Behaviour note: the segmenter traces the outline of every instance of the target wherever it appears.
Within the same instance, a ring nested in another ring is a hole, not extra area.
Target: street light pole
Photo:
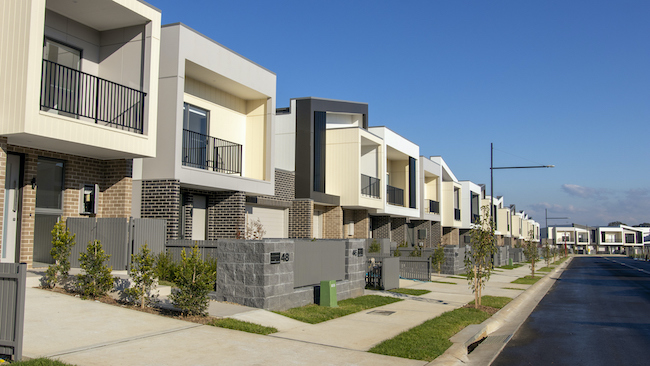
[[[547,241],[548,239],[548,229],[549,231],[548,224],[548,219],[553,219],[551,220],[560,219],[569,219],[569,217],[551,217],[549,218],[547,214],[547,209],[545,209],[545,221],[547,232]],[[566,255],[566,239],[564,244],[565,248],[565,257]],[[555,242],[555,239],[554,240]]]
[[[491,178],[491,198],[490,203],[491,207],[490,208],[492,228],[496,227],[495,226],[495,214],[496,214],[493,203],[494,199],[493,178],[493,171],[497,169],[517,169],[540,168],[554,168],[554,165],[549,165],[527,166],[523,166],[501,167],[494,167],[493,162],[493,143],[491,143],[491,164],[490,168]]]

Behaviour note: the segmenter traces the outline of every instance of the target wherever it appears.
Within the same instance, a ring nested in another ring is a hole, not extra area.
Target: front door
[[[5,201],[3,220],[3,232],[1,254],[0,262],[11,263],[15,263],[18,244],[17,240],[18,226],[20,210],[20,186],[19,182],[20,170],[20,158],[18,155],[8,154],[7,157],[4,203]]]
[[[206,240],[207,204],[207,197],[202,195],[193,195],[192,222],[192,240]]]

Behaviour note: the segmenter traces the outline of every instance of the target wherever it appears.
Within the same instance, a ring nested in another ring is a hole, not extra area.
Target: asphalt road
[[[650,262],[636,261],[621,257],[576,257],[492,364],[493,366],[522,365],[650,365]]]

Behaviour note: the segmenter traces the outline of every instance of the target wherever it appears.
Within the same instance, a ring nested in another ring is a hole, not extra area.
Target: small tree
[[[254,221],[251,220],[247,221],[245,231],[245,240],[261,240],[266,232],[259,218]]]
[[[523,245],[524,253],[527,259],[531,261],[531,274],[534,278],[535,270],[535,263],[539,258],[539,254],[537,246],[535,242],[530,239],[525,239]],[[529,234],[529,238],[532,238],[533,234],[532,229]]]
[[[381,246],[374,238],[370,245],[368,251],[371,253],[376,253],[380,252],[381,248]]]
[[[409,254],[410,257],[421,257],[422,255],[422,251],[420,247],[419,246],[415,246],[414,248]]]
[[[207,262],[203,261],[199,255],[198,246],[194,246],[188,257],[184,248],[181,254],[181,262],[177,270],[175,278],[175,283],[178,287],[178,291],[173,292],[170,296],[173,305],[179,308],[184,314],[193,315],[205,315],[209,302],[208,294],[212,290],[216,273]]]
[[[544,246],[543,251],[544,249],[544,256],[546,263],[547,267],[549,267],[552,262],[552,250],[549,243],[547,241]]]
[[[133,286],[124,290],[124,293],[131,302],[139,303],[142,309],[143,308],[152,301],[151,292],[155,288],[156,274],[156,270],[154,264],[155,259],[146,243],[144,244],[139,253],[131,255],[132,261],[128,273],[133,282]]]
[[[441,265],[444,263],[445,259],[444,249],[443,247],[439,245],[434,251],[431,257],[432,262],[433,266],[437,268],[437,271],[439,275],[441,272]]]
[[[80,265],[84,272],[78,275],[78,286],[84,298],[96,298],[106,295],[113,287],[114,280],[111,275],[112,267],[107,266],[105,262],[109,260],[110,256],[105,253],[99,240],[89,241],[86,252],[80,254]]]
[[[62,283],[67,280],[70,268],[70,262],[69,258],[71,250],[75,243],[75,234],[71,235],[64,222],[59,220],[54,226],[51,232],[52,236],[52,248],[50,253],[55,262],[47,268],[43,283],[44,287],[53,288],[58,283]]]
[[[158,254],[155,258],[155,263],[154,268],[155,272],[155,276],[159,281],[163,281],[174,282],[175,278],[175,274],[177,269],[177,264],[173,261],[173,257],[169,252],[165,251]]]
[[[489,206],[482,206],[482,214],[480,217],[479,224],[470,230],[470,250],[466,251],[464,261],[466,269],[468,283],[475,296],[475,309],[481,305],[481,296],[482,290],[489,280],[493,267],[491,257],[497,250],[494,240],[494,228],[489,211]]]

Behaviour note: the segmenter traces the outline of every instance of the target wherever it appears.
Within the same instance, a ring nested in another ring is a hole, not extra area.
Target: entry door
[[[17,234],[18,230],[19,204],[20,194],[19,185],[20,163],[20,156],[9,154],[7,156],[5,190],[4,205],[3,236],[1,254],[1,258],[0,262],[9,263],[16,263]]]
[[[192,240],[206,240],[207,197],[200,195],[194,195],[193,198],[192,221]]]

